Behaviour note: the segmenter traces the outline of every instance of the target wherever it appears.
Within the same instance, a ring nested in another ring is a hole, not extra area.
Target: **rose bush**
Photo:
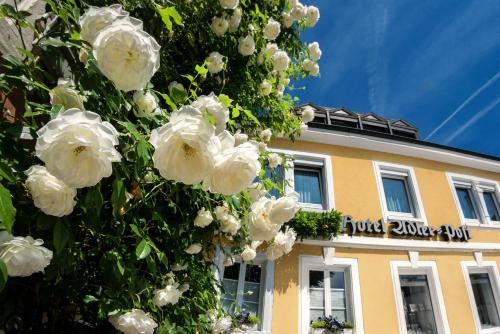
[[[0,84],[6,111],[0,128],[0,331],[32,333],[113,333],[237,333],[238,322],[222,307],[213,264],[233,265],[237,260],[252,261],[259,255],[275,260],[291,251],[297,235],[287,224],[298,210],[298,196],[284,193],[284,185],[274,173],[280,168],[287,168],[285,156],[268,152],[273,136],[297,137],[303,123],[312,120],[310,112],[298,117],[294,112],[293,81],[319,74],[320,45],[301,42],[300,33],[317,22],[320,12],[297,1],[265,0],[120,1],[120,5],[108,0],[47,0],[46,24],[33,25],[26,20],[26,13],[2,3],[0,13],[15,25],[35,30],[34,46],[20,45],[21,57],[5,56],[1,59]]]

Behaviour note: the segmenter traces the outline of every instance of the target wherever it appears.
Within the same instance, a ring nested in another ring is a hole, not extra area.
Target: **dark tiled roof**
[[[368,133],[382,133],[397,137],[402,137],[415,139],[419,139],[418,129],[410,123],[402,119],[396,120],[387,119],[374,113],[364,113],[354,112],[344,107],[338,108],[322,107],[312,103],[308,103],[297,106],[296,113],[300,115],[304,109],[312,109],[315,113],[315,117],[313,121],[308,124],[312,126],[319,124],[343,127],[365,131]]]

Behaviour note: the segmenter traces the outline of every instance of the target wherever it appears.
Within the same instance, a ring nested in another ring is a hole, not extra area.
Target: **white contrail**
[[[471,95],[456,109],[441,123],[433,130],[431,132],[425,139],[426,140],[430,138],[431,137],[444,126],[474,98],[498,79],[500,78],[500,71],[499,71],[491,78]]]
[[[475,123],[487,113],[497,105],[500,103],[500,97],[499,97],[477,113],[471,118],[463,125],[447,138],[444,142],[444,144],[448,144],[450,142],[463,132],[468,128]]]

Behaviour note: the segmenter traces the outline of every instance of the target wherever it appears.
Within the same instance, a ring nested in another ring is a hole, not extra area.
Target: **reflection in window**
[[[462,211],[464,218],[469,219],[477,219],[477,216],[474,207],[471,191],[469,188],[464,188],[456,187],[456,191],[458,198]]]
[[[407,332],[410,334],[438,334],[429,287],[427,279],[427,275],[400,275],[400,283],[403,300]]]
[[[495,221],[500,221],[500,216],[498,210],[497,204],[495,200],[495,193],[490,191],[483,191],[483,196],[487,212],[490,218],[490,220]]]
[[[491,282],[488,273],[474,273],[469,275],[471,282],[472,288],[477,309],[482,329],[496,327],[500,327],[500,322],[499,315],[495,299]]]
[[[321,170],[312,168],[304,168],[296,166],[294,169],[294,189],[299,195],[299,202],[304,203],[322,205],[323,201],[321,182]]]
[[[393,178],[384,176],[382,179],[385,197],[388,211],[394,212],[405,213],[412,213],[407,182],[407,180],[402,178]]]

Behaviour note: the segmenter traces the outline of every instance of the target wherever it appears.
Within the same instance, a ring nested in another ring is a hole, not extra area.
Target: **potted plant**
[[[324,316],[319,318],[315,321],[312,321],[310,325],[311,329],[310,330],[310,334],[353,334],[353,326],[351,323],[339,321],[331,316],[326,317]]]
[[[257,316],[253,315],[252,315],[248,312],[242,312],[235,316],[235,317],[237,321],[240,325],[242,330],[256,330],[259,324],[260,324],[260,320]]]

